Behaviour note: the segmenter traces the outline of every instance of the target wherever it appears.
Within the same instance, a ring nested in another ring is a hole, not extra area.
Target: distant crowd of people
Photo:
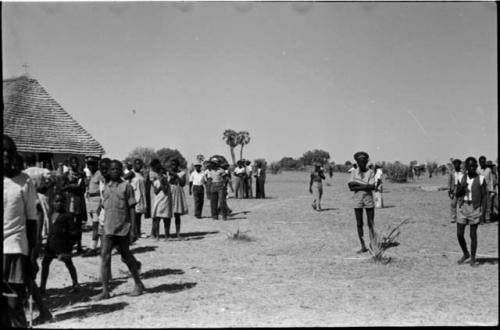
[[[23,305],[27,293],[32,297],[40,312],[33,324],[39,324],[52,320],[52,315],[44,302],[50,265],[54,258],[64,263],[72,279],[72,293],[80,290],[77,271],[72,259],[74,254],[86,257],[101,256],[100,274],[103,292],[91,298],[96,301],[110,298],[111,258],[113,247],[121,254],[121,259],[128,267],[135,283],[131,296],[141,295],[146,289],[140,278],[141,264],[130,251],[130,246],[140,238],[160,239],[160,222],[164,224],[164,240],[183,240],[181,233],[181,216],[188,214],[188,202],[183,188],[189,183],[189,195],[193,195],[195,217],[201,220],[205,194],[210,203],[211,218],[215,220],[225,220],[233,213],[227,204],[228,188],[234,193],[236,198],[252,198],[252,181],[255,182],[256,198],[264,198],[265,167],[259,162],[253,168],[250,161],[241,160],[232,172],[227,162],[217,157],[193,165],[194,169],[189,175],[181,168],[177,158],[162,164],[159,159],[152,159],[148,169],[140,158],[125,163],[107,158],[85,157],[85,168],[78,157],[71,157],[66,161],[58,164],[57,169],[38,167],[35,157],[24,158],[18,153],[14,141],[4,134],[4,263],[3,299],[7,302],[2,324],[21,328],[27,326]],[[86,227],[92,230],[92,240],[89,248],[85,250],[82,244],[82,232]],[[143,219],[152,219],[151,234],[141,232]],[[40,287],[35,281],[38,270],[37,258],[43,254]],[[171,235],[170,230],[172,217],[175,224],[175,235]]]

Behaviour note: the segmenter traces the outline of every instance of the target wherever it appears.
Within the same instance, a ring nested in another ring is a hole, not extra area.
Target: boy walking
[[[56,258],[64,263],[70,274],[73,284],[71,292],[76,292],[79,290],[79,286],[76,269],[72,261],[71,254],[74,242],[77,238],[78,233],[78,229],[75,224],[73,216],[65,210],[64,199],[63,194],[56,194],[54,201],[54,211],[51,216],[51,224],[45,251],[45,254],[42,261],[42,268],[40,290],[41,294],[45,294],[47,279],[48,279],[50,263]]]
[[[466,173],[462,178],[458,185],[456,194],[459,199],[458,203],[457,222],[457,236],[459,244],[463,252],[463,256],[458,260],[458,264],[463,264],[470,256],[470,266],[478,266],[476,261],[477,241],[477,228],[483,213],[482,207],[487,196],[487,190],[485,178],[477,173],[477,160],[473,157],[466,158]],[[471,253],[469,254],[464,236],[466,225],[470,225]]]
[[[110,298],[109,283],[109,272],[111,261],[111,253],[114,246],[116,245],[122,257],[122,261],[127,265],[136,285],[130,295],[135,296],[141,295],[145,289],[139,275],[140,264],[134,257],[129,249],[130,243],[135,237],[135,220],[135,206],[136,202],[132,188],[127,182],[121,179],[123,170],[123,166],[121,162],[117,160],[113,160],[110,165],[109,172],[109,177],[110,181],[104,186],[103,196],[105,216],[104,225],[104,234],[102,238],[101,257],[101,276],[103,284],[103,292],[93,298],[94,301]]]
[[[321,200],[323,192],[322,180],[325,180],[325,176],[323,172],[319,163],[315,163],[315,169],[310,175],[309,192],[314,195],[314,199],[312,205],[313,209],[320,211],[321,209]],[[314,185],[314,191],[312,190]]]

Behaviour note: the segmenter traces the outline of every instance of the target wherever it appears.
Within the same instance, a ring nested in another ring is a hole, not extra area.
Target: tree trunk
[[[231,157],[232,157],[233,165],[235,165],[236,161],[235,163],[235,158],[234,147],[230,147]]]
[[[240,152],[240,160],[244,158],[242,156],[243,152],[243,147],[245,146],[241,145]]]

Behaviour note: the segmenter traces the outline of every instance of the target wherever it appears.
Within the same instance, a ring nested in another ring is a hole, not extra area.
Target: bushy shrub
[[[404,183],[408,181],[409,166],[396,161],[395,163],[387,163],[385,167],[385,171],[387,175],[387,178],[392,182],[400,183]]]
[[[269,166],[269,170],[271,174],[278,174],[282,172],[282,169],[279,163],[280,162],[272,162]]]

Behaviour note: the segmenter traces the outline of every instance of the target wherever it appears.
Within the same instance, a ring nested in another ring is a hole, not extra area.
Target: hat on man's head
[[[210,159],[210,163],[211,162],[215,164],[219,164],[219,159],[215,157],[213,157]]]
[[[455,163],[460,164],[463,162],[461,160],[457,158],[458,159],[453,159],[452,163],[455,164]]]
[[[357,161],[362,158],[365,158],[367,160],[369,159],[369,155],[365,152],[363,151],[359,151],[361,152],[356,152],[353,157]]]
[[[201,162],[198,161],[194,163],[193,166],[202,166]]]
[[[490,160],[489,159],[486,163],[486,166],[491,166],[492,167],[496,165]]]

